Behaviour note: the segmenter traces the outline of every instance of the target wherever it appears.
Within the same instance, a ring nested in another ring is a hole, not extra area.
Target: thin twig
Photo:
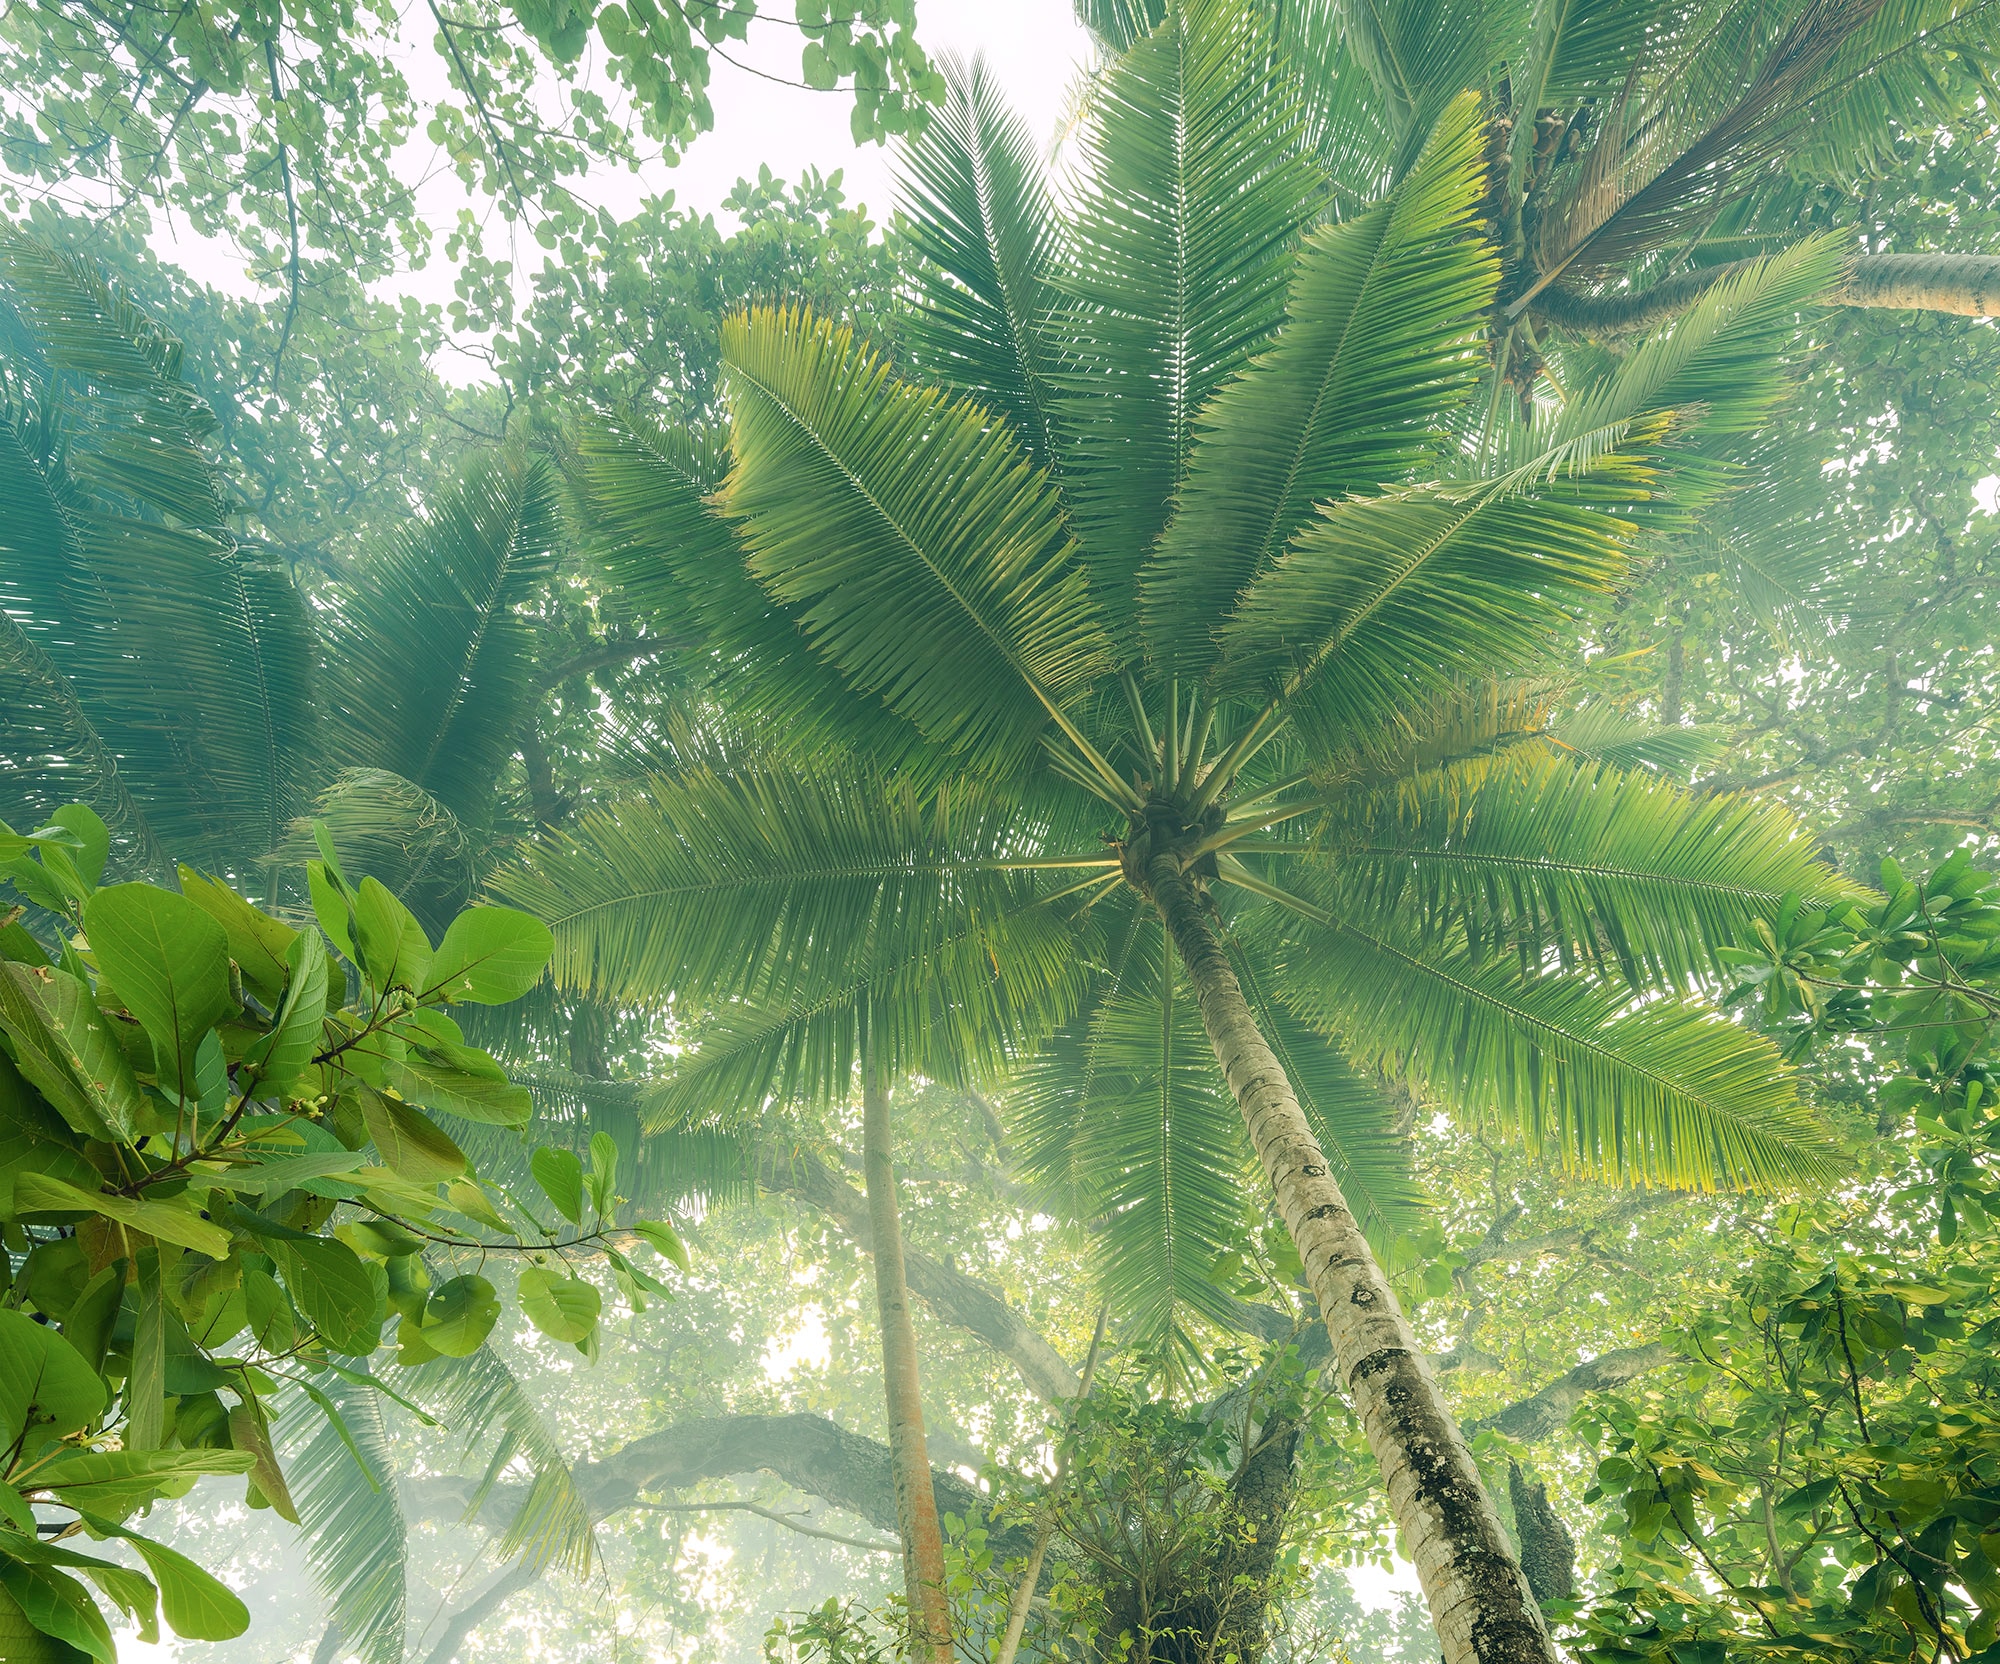
[[[900,1553],[900,1545],[892,1543],[872,1542],[828,1531],[801,1523],[799,1517],[780,1513],[746,1501],[676,1504],[636,1501],[631,1506],[648,1511],[668,1513],[719,1511],[740,1511],[747,1512],[805,1535],[877,1553]]]
[[[271,390],[277,393],[283,358],[295,323],[300,291],[300,236],[295,190],[288,152],[282,134],[284,96],[280,87],[274,32],[263,42],[273,98],[273,130],[288,216],[290,255],[288,266],[289,280],[288,302],[273,364]]]

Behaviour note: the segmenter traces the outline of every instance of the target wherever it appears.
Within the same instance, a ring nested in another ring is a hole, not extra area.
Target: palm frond
[[[329,631],[328,661],[337,758],[349,768],[385,770],[411,782],[468,825],[482,825],[536,694],[533,627],[517,611],[553,573],[557,526],[556,476],[546,462],[483,458],[474,462],[455,485],[427,506],[423,517],[361,568]]]
[[[319,1386],[346,1430],[347,1440],[325,1416],[299,1407],[297,1416],[316,1415],[313,1430],[287,1462],[288,1482],[302,1521],[301,1534],[306,1560],[346,1651],[368,1664],[403,1664],[407,1610],[407,1524],[396,1494],[393,1458],[381,1412],[381,1395],[370,1387],[327,1372]]]
[[[1204,1350],[1190,1324],[1197,1318],[1228,1326],[1233,1302],[1213,1277],[1217,1261],[1238,1232],[1251,1162],[1240,1117],[1206,1040],[1197,1006],[1157,929],[1148,929],[1139,961],[1121,984],[1014,1075],[1007,1097],[1017,1157],[1030,1179],[1053,1180],[1076,1217],[1092,1224],[1099,1284],[1129,1343],[1158,1360],[1176,1383],[1205,1373]]]
[[[1067,913],[1043,900],[1041,886],[1015,878],[1015,901],[941,919],[933,934],[898,928],[870,934],[851,965],[806,992],[794,980],[792,997],[780,1001],[761,989],[711,1010],[670,1076],[647,1089],[644,1112],[648,1127],[728,1127],[758,1116],[769,1103],[821,1106],[843,1102],[852,1095],[864,1035],[884,1074],[926,1076],[958,1086],[992,1081],[1068,1019],[1084,993],[1089,937]]]
[[[1276,993],[1321,1032],[1337,1036],[1357,1061],[1407,1080],[1459,1116],[1520,1140],[1532,1153],[1557,1158],[1566,1169],[1631,1183],[1697,1188],[1783,1189],[1825,1180],[1835,1169],[1836,1152],[1798,1095],[1794,1076],[1770,1041],[1697,1004],[1663,995],[1640,1001],[1579,976],[1522,975],[1500,960],[1479,964],[1449,947],[1433,953],[1326,913],[1326,924],[1265,925],[1287,933],[1277,953]],[[1309,902],[1327,901],[1306,887]]]
[[[375,877],[410,905],[433,934],[439,933],[475,890],[499,853],[424,789],[397,774],[382,769],[348,769],[336,776],[314,799],[310,819],[295,820],[275,855],[280,864],[296,866],[314,858],[317,848],[310,822],[323,823],[349,871]]]
[[[1012,439],[981,408],[899,382],[850,335],[797,312],[757,311],[736,317],[725,327],[723,347],[737,456],[723,498],[748,548],[750,570],[780,604],[793,610],[813,646],[857,688],[878,697],[943,749],[1011,769],[1027,763],[1050,719],[1106,666],[1108,646],[1082,571],[1076,564],[1054,493]]]
[[[497,1479],[518,1460],[526,1462],[533,1474],[523,1501],[510,1521],[497,1550],[502,1559],[517,1555],[536,1570],[554,1565],[579,1577],[588,1575],[594,1560],[593,1522],[564,1452],[522,1383],[490,1347],[483,1346],[464,1358],[440,1357],[403,1371],[398,1384],[462,1438],[468,1454],[483,1444],[488,1433],[496,1434],[483,1480],[468,1503],[468,1519],[480,1510]]]
[[[494,879],[497,892],[548,922],[558,942],[551,969],[559,985],[614,1000],[651,1004],[672,993],[708,1001],[750,994],[781,1004],[866,968],[871,955],[950,935],[954,916],[1008,910],[1022,901],[1021,877],[998,868],[1036,828],[1019,820],[1004,796],[972,787],[926,795],[863,770],[830,766],[819,769],[746,768],[725,774],[704,769],[649,782],[642,793],[585,812],[571,831],[549,835]]]
[[[236,873],[271,847],[298,804],[301,775],[316,753],[312,631],[304,603],[287,576],[237,548],[224,523],[220,488],[202,446],[213,416],[179,376],[179,346],[86,263],[10,232],[0,243],[0,302],[14,311],[0,422],[0,609],[9,615],[14,680],[0,699],[0,752],[10,763],[6,817],[33,820],[86,785],[105,793],[99,811],[134,840],[141,858],[180,856]]]
[[[1295,264],[1283,324],[1271,346],[1220,390],[1198,416],[1198,435],[1174,516],[1139,579],[1151,655],[1188,672],[1205,670],[1214,658],[1213,626],[1323,504],[1396,481],[1439,448],[1439,420],[1467,398],[1479,378],[1481,337],[1500,271],[1492,248],[1473,231],[1486,186],[1479,99],[1469,94],[1450,106],[1414,169],[1384,205],[1310,235]]]
[[[1659,31],[1657,60],[1627,80],[1624,93],[1598,123],[1584,155],[1549,186],[1537,216],[1533,252],[1542,287],[1560,278],[1572,283],[1595,281],[1702,229],[1732,201],[1752,190],[1767,166],[1780,160],[1838,55],[1880,15],[1884,0],[1809,0],[1792,12],[1741,4],[1691,9],[1681,27]],[[1532,301],[1533,287],[1514,304],[1517,310]]]
[[[908,218],[906,237],[922,263],[916,271],[917,303],[901,332],[910,361],[930,379],[985,406],[1012,426],[1037,466],[1049,467],[1057,456],[1050,421],[1052,359],[1045,333],[1058,297],[1051,284],[1058,261],[1058,228],[1034,140],[979,56],[968,63],[949,53],[939,60],[947,95],[929,124],[902,149],[899,202]]]
[[[1303,119],[1302,139],[1309,154],[1315,157],[1330,187],[1337,216],[1345,218],[1383,200],[1391,186],[1408,134],[1399,127],[1396,110],[1382,97],[1373,77],[1347,45],[1341,25],[1342,0],[1286,0],[1279,6],[1275,32],[1277,71],[1297,84]]]
[[[1486,5],[1480,0],[1342,0],[1326,9],[1338,19],[1341,43],[1372,80],[1399,144],[1398,167],[1406,167],[1419,145],[1454,97],[1487,88],[1494,66],[1518,57],[1514,26],[1520,8]]]
[[[1657,470],[1642,460],[1670,425],[1662,420],[1643,434],[1625,433],[1632,450],[1608,449],[1575,474],[1537,462],[1506,479],[1461,486],[1424,485],[1325,506],[1276,564],[1249,586],[1223,631],[1225,685],[1234,691],[1284,694],[1301,722],[1336,747],[1345,734],[1375,731],[1413,702],[1443,697],[1468,680],[1531,670],[1556,632],[1615,590],[1630,567],[1631,506],[1656,490]]]
[[[1512,955],[1529,975],[1553,952],[1564,969],[1588,966],[1600,977],[1617,974],[1630,985],[1675,988],[1721,976],[1714,951],[1745,939],[1753,919],[1774,916],[1790,895],[1820,906],[1865,894],[1816,858],[1815,846],[1784,807],[1750,798],[1696,795],[1663,778],[1529,752],[1495,768],[1456,766],[1413,776],[1399,786],[1340,801],[1327,817],[1307,863],[1324,870],[1343,920],[1415,942],[1426,954],[1460,942],[1470,963]]]
[[[630,411],[615,416],[585,415],[575,435],[588,545],[600,571],[619,586],[661,634],[696,633],[713,658],[713,681],[726,688],[728,708],[764,742],[808,757],[834,743],[860,750],[885,769],[907,764],[921,745],[921,736],[907,721],[849,685],[839,669],[814,651],[796,613],[773,601],[748,571],[745,548],[711,499],[726,469],[727,446],[709,432],[672,428]]]
[[[1278,328],[1293,249],[1314,216],[1321,193],[1304,149],[1297,88],[1270,77],[1271,42],[1259,8],[1245,0],[1191,0],[1167,8],[1164,20],[1106,71],[1076,153],[1082,184],[1071,215],[1073,260],[1062,281],[1074,304],[1063,314],[1066,355],[1060,415],[1066,435],[1064,490],[1094,585],[1124,655],[1137,651],[1129,627],[1133,577],[1165,523],[1194,447],[1196,413]]]
[[[1115,54],[1126,52],[1159,25],[1167,9],[1168,0],[1074,0],[1074,12],[1077,19],[1093,36],[1104,51]]]
[[[1704,436],[1737,437],[1759,430],[1788,390],[1789,376],[1782,349],[1796,332],[1799,316],[1839,275],[1848,253],[1839,238],[1812,237],[1779,254],[1761,258],[1717,282],[1689,310],[1650,337],[1593,384],[1575,390],[1567,405],[1529,443],[1538,450],[1654,412],[1679,409],[1689,413],[1688,428]]]

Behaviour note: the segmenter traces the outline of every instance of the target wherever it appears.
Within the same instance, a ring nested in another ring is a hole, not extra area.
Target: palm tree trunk
[[[1205,1027],[1320,1305],[1340,1375],[1381,1469],[1404,1549],[1417,1567],[1446,1664],[1559,1664],[1548,1632],[1475,1464],[1399,1305],[1341,1194],[1281,1065],[1262,1034],[1224,950],[1176,858],[1163,852],[1147,864],[1148,888],[1196,993]]]
[[[913,1657],[929,1656],[937,1664],[952,1664],[949,1613],[945,1597],[943,1545],[922,1419],[918,1362],[907,1287],[891,1153],[892,1141],[888,1093],[875,1068],[871,1048],[863,1048],[863,1153],[883,1353],[889,1444],[903,1555]]]

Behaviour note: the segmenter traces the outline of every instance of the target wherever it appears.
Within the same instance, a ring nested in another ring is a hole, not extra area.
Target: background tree
[[[1012,405],[1049,399],[1056,446],[1049,484],[979,410],[896,382],[839,334],[796,314],[752,315],[726,341],[735,461],[722,501],[759,591],[731,570],[684,465],[639,433],[609,431],[599,487],[625,531],[649,525],[684,587],[703,585],[747,701],[769,688],[815,742],[827,732],[906,767],[926,754],[968,778],[1032,779],[1043,732],[1058,762],[1019,797],[1018,864],[1096,873],[1065,890],[1121,890],[1104,915],[1111,945],[1125,916],[1163,921],[1179,968],[1160,979],[1169,1036],[1173,979],[1184,974],[1328,1317],[1350,1390],[1365,1359],[1408,1368],[1393,1399],[1426,1425],[1391,1426],[1387,1398],[1358,1397],[1450,1653],[1490,1645],[1546,1646],[1497,1522],[1446,1530],[1484,1505],[1473,1467],[1404,1469],[1405,1446],[1459,1443],[1223,944],[1198,895],[1228,885],[1269,906],[1230,932],[1262,985],[1359,1056],[1561,1141],[1572,1160],[1618,1170],[1757,1180],[1811,1157],[1742,1034],[1666,1003],[1624,1029],[1579,1003],[1537,1012],[1543,979],[1495,981],[1485,943],[1600,960],[1605,977],[1664,990],[1707,967],[1722,915],[1668,901],[1688,884],[1748,917],[1800,882],[1678,870],[1678,849],[1795,862],[1786,832],[1749,814],[1729,833],[1650,783],[1616,789],[1607,771],[1479,769],[1489,792],[1527,794],[1471,815],[1499,839],[1515,824],[1533,844],[1578,820],[1541,793],[1588,793],[1629,854],[1598,849],[1605,890],[1489,919],[1485,895],[1442,874],[1474,856],[1441,799],[1434,830],[1385,835],[1366,808],[1367,750],[1436,718],[1412,694],[1441,699],[1473,667],[1529,666],[1589,595],[1621,580],[1632,523],[1605,511],[1653,497],[1674,427],[1722,440],[1753,425],[1780,390],[1762,364],[1832,267],[1811,245],[1715,288],[1681,327],[1504,445],[1508,472],[1426,482],[1421,439],[1476,383],[1467,347],[1498,274],[1468,230],[1483,187],[1473,104],[1463,100],[1386,204],[1290,251],[1317,203],[1295,106],[1268,97],[1269,46],[1251,12],[1207,7],[1171,12],[1101,85],[1085,149],[1102,170],[1071,226],[960,229],[965,247],[1057,248],[1045,288],[1074,290],[1075,307],[1036,318],[997,256],[950,275],[982,303],[935,307],[938,355],[1008,379]],[[665,986],[712,962],[754,980],[805,938],[783,907],[819,916],[810,877],[765,869],[754,915],[706,915],[699,939],[642,900],[667,893],[637,851],[710,847],[713,817],[632,805],[506,886],[569,932],[558,971],[581,988],[628,979],[636,962]],[[880,981],[851,972],[806,996],[791,982],[695,1070],[737,1067],[753,1103]],[[1420,845],[1441,874],[1431,899],[1359,878],[1376,848],[1399,870]],[[1313,813],[1330,854],[1356,822],[1354,875],[1270,829]],[[1064,367],[1048,395],[1013,335],[1032,325]],[[1103,856],[1081,846],[1095,798],[1122,820]],[[1241,861],[1303,856],[1286,888]],[[1585,1119],[1591,1102],[1636,1118],[1627,1133]],[[865,912],[850,912],[827,946],[863,942]],[[1404,948],[1381,934],[1412,922],[1435,920]],[[1079,545],[1065,544],[1056,514],[1058,480]],[[1168,140],[1184,127],[1203,136],[1183,155]],[[1342,1280],[1360,1276],[1369,1322]],[[939,132],[987,131],[963,115]],[[1203,236],[1171,236],[1178,212]],[[1200,364],[1195,385],[1165,371]]]

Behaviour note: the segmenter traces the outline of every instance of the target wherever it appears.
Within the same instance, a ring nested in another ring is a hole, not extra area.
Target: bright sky
[[[849,203],[865,204],[879,224],[893,204],[893,150],[886,145],[855,146],[848,127],[852,96],[844,89],[822,94],[796,85],[802,41],[785,0],[767,6],[775,15],[752,22],[748,42],[733,42],[712,56],[709,91],[717,122],[673,169],[654,163],[637,174],[610,167],[572,186],[578,196],[624,217],[646,197],[672,190],[682,208],[717,213],[736,181],[768,165],[779,178],[794,180],[809,167],[841,172]],[[1090,39],[1074,18],[1071,0],[918,0],[918,36],[931,53],[985,54],[1015,106],[1038,136],[1053,137],[1072,82],[1091,54]],[[159,253],[214,286],[238,294],[254,293],[233,250],[190,235],[178,224],[154,240]],[[417,141],[405,153],[406,176],[417,176],[420,213],[440,233],[454,224],[468,198],[452,172]],[[419,4],[405,12],[404,49],[395,55],[418,96],[433,100],[455,97]],[[451,299],[453,269],[440,257],[425,270],[395,278],[380,288],[442,305]],[[512,254],[524,280],[547,256],[524,229],[515,234]],[[504,225],[489,198],[472,203],[489,227],[489,251],[499,258],[505,251]],[[608,83],[599,89],[617,105],[628,95]],[[448,376],[459,366],[438,365]]]

